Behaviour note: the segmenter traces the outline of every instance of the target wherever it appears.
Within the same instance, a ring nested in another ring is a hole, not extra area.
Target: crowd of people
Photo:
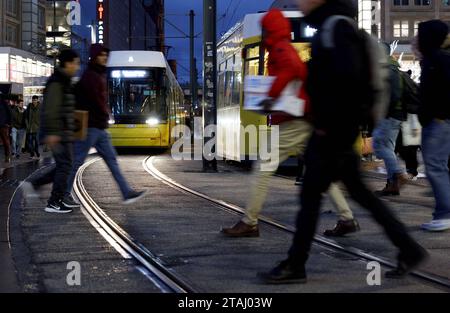
[[[38,96],[32,96],[32,102],[28,104],[25,109],[23,99],[9,99],[5,96],[0,94],[0,127],[1,139],[4,149],[4,162],[8,164],[15,159],[20,159],[24,153],[29,153],[30,159],[39,159],[41,156],[41,150],[39,141],[40,119],[40,101]]]
[[[296,231],[287,259],[267,272],[258,274],[268,284],[303,283],[307,280],[305,267],[317,227],[323,195],[327,190],[338,212],[339,220],[334,229],[326,230],[325,236],[342,236],[359,230],[359,226],[336,183],[341,182],[355,201],[363,208],[367,209],[384,230],[387,236],[399,250],[397,267],[385,274],[390,278],[401,278],[422,264],[428,257],[428,253],[408,233],[404,225],[380,198],[384,196],[398,196],[405,183],[419,176],[417,156],[420,138],[426,176],[431,184],[436,204],[432,220],[420,226],[426,231],[442,231],[450,229],[450,47],[449,26],[438,19],[420,23],[414,47],[422,68],[420,85],[416,85],[408,73],[402,72],[389,47],[358,28],[356,20],[358,12],[354,0],[298,0],[299,9],[305,14],[304,21],[318,30],[312,41],[311,58],[307,65],[303,64],[290,41],[291,27],[289,21],[276,9],[270,10],[262,20],[263,42],[269,53],[269,75],[276,77],[268,98],[260,104],[279,125],[280,137],[279,143],[280,161],[284,160],[290,152],[300,153],[305,169],[304,178],[297,177],[297,184],[302,184]],[[271,172],[261,172],[259,164],[256,168],[245,216],[234,226],[222,229],[222,235],[235,238],[259,236],[258,217],[266,197]],[[387,185],[382,191],[370,191],[362,179],[360,169],[361,156],[356,152],[355,145],[363,132],[369,130],[372,134],[375,155],[385,163],[387,174]],[[305,82],[298,96],[306,104],[305,117],[299,118],[269,111],[286,86],[295,79]],[[396,143],[402,130],[415,140]],[[405,159],[407,170],[401,167],[397,158],[397,151]]]

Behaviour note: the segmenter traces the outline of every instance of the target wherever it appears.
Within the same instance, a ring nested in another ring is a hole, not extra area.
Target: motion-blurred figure
[[[66,199],[74,206],[80,206],[71,196],[71,193],[76,173],[85,161],[91,148],[94,147],[106,163],[109,168],[121,191],[125,204],[130,204],[135,202],[144,196],[147,191],[136,191],[131,188],[120,170],[116,155],[116,152],[113,146],[107,129],[109,125],[110,115],[110,110],[108,107],[108,98],[107,89],[106,70],[109,54],[109,50],[102,45],[98,44],[92,44],[90,54],[90,62],[88,68],[83,75],[76,87],[77,109],[89,112],[89,125],[87,137],[85,141],[76,141],[74,163],[66,191]]]
[[[72,166],[73,156],[74,118],[75,98],[73,92],[72,78],[76,75],[80,67],[80,59],[77,53],[72,50],[63,50],[58,57],[59,65],[55,70],[54,74],[48,80],[44,93],[44,101],[42,109],[42,125],[41,134],[43,141],[51,150],[55,161],[55,165],[51,171],[42,174],[23,184],[23,189],[26,196],[31,197],[36,196],[36,189],[46,184],[53,183],[51,196],[45,209],[49,213],[68,213],[72,212],[72,208],[64,198],[67,187],[68,179]]]
[[[423,127],[422,138],[422,145],[426,174],[431,184],[436,201],[436,205],[432,221],[421,225],[423,229],[429,231],[441,231],[450,229],[450,177],[448,163],[450,154],[450,47],[449,28],[446,23],[438,20],[419,23],[418,38],[418,47],[422,57],[421,65],[422,71],[420,89],[422,104],[419,117]]]
[[[307,65],[303,63],[295,49],[291,44],[291,26],[289,20],[283,16],[281,11],[272,8],[262,20],[263,36],[263,41],[269,52],[269,75],[276,77],[269,94],[269,98],[263,101],[262,106],[269,110],[288,84],[295,80],[305,81],[307,77]],[[267,196],[270,180],[276,170],[275,167],[272,171],[268,171],[255,169],[250,195],[245,217],[233,227],[222,229],[222,233],[228,237],[255,237],[259,236],[258,218]],[[279,125],[279,164],[288,159],[290,153],[303,154],[312,132],[312,125],[304,118],[297,118],[282,112],[272,113],[272,124]],[[337,185],[333,184],[330,188],[329,194],[338,211],[340,218],[336,231],[341,235],[356,231],[360,228],[355,220],[342,192]],[[306,105],[306,113],[309,109],[309,99],[303,86],[299,92],[299,98],[304,100]]]

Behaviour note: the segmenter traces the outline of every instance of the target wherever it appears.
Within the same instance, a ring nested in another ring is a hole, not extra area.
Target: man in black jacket
[[[49,213],[68,213],[72,212],[72,208],[66,204],[64,198],[67,187],[68,179],[72,167],[73,155],[74,120],[75,98],[73,93],[72,78],[78,73],[80,66],[80,59],[77,53],[72,50],[63,50],[59,56],[59,67],[56,68],[54,73],[48,80],[44,93],[44,101],[41,116],[41,135],[45,142],[51,150],[56,164],[52,170],[37,177],[23,184],[24,193],[28,196],[35,196],[35,189],[46,184],[53,183],[52,193],[47,205],[45,211]]]
[[[422,57],[421,65],[422,71],[420,90],[422,103],[419,118],[423,126],[423,132],[422,147],[427,176],[430,182],[435,196],[436,206],[432,221],[421,225],[423,229],[429,231],[442,231],[450,229],[450,178],[448,164],[450,152],[450,41],[445,41],[449,35],[449,27],[444,22],[436,20],[419,23],[418,38],[418,47]]]
[[[3,96],[0,91],[0,140],[2,141],[5,155],[5,163],[10,163],[11,159],[11,146],[9,136],[9,129],[11,125],[11,113],[10,109]]]
[[[298,0],[300,9],[305,15],[305,22],[318,30],[312,42],[312,58],[310,62],[309,76],[306,82],[311,101],[313,122],[315,130],[306,153],[306,170],[301,199],[301,209],[297,221],[297,229],[288,259],[282,262],[270,272],[259,275],[267,283],[278,283],[306,282],[305,266],[318,222],[322,193],[327,190],[332,182],[340,180],[345,184],[352,198],[369,211],[385,230],[389,238],[400,249],[398,268],[385,274],[389,277],[402,277],[423,261],[426,253],[408,234],[403,224],[397,220],[391,212],[363,183],[359,169],[359,158],[353,147],[359,134],[360,125],[359,114],[361,110],[365,80],[364,57],[362,46],[362,40],[355,26],[346,19],[341,19],[334,25],[334,48],[325,48],[322,39],[323,25],[331,16],[342,15],[354,19],[358,12],[351,0]]]
[[[108,99],[106,73],[106,68],[109,56],[109,50],[101,44],[92,44],[90,51],[90,62],[88,68],[83,74],[76,88],[77,109],[89,112],[89,117],[88,134],[86,140],[75,142],[75,154],[73,167],[70,175],[66,193],[66,198],[74,207],[78,205],[70,196],[76,173],[87,157],[91,148],[94,147],[106,163],[118,185],[122,193],[124,204],[130,204],[135,202],[143,197],[147,191],[136,191],[131,188],[120,170],[116,156],[116,152],[111,142],[110,136],[106,129],[109,127],[110,111],[108,104]]]

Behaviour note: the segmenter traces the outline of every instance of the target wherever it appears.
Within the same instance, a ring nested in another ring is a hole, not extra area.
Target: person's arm
[[[293,47],[290,46],[290,43],[284,43],[273,50],[271,58],[277,59],[277,70],[280,74],[276,76],[276,78],[272,85],[271,89],[269,92],[269,97],[274,99],[278,98],[289,83],[295,80],[306,80],[307,73],[307,69],[306,65],[300,59]]]
[[[42,112],[41,115],[42,125],[44,132],[46,136],[60,136],[62,127],[61,112],[61,106],[64,100],[64,95],[62,85],[58,83],[54,82],[49,85],[46,91],[45,96],[44,104],[41,108]]]

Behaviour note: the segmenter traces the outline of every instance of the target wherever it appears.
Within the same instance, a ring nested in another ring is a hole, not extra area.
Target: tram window
[[[233,75],[234,75],[232,93],[232,106],[239,106],[240,104],[240,96],[242,81],[241,73],[239,72],[234,72]]]
[[[219,74],[218,81],[218,107],[224,107],[224,103],[225,85],[225,73],[223,72]]]
[[[166,93],[165,89],[164,72],[162,69],[150,69],[145,77],[119,76],[110,76],[108,84],[109,90],[109,101],[111,106],[111,110],[115,118],[119,120],[121,117],[127,120],[136,119],[136,123],[144,121],[150,116],[163,120],[167,119]]]
[[[255,60],[250,60],[246,61],[245,71],[245,75],[258,75],[259,71],[259,59],[253,59]]]
[[[258,46],[254,46],[256,47],[247,48],[246,55],[246,59],[257,58],[259,58],[260,47]]]

